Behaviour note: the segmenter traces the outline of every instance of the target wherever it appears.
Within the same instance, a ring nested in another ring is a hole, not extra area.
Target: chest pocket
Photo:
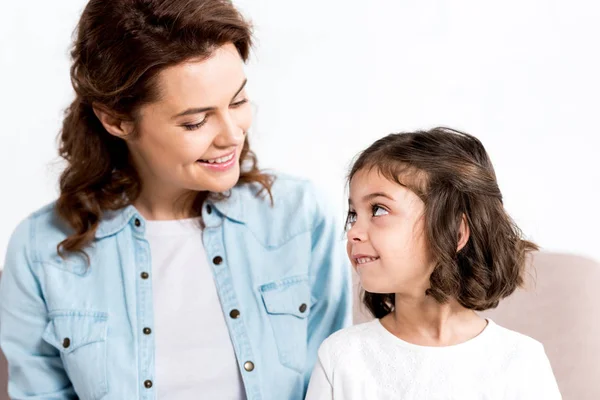
[[[308,276],[295,276],[260,286],[260,291],[272,328],[278,351],[279,358],[282,365],[303,373],[306,361],[307,341],[307,318],[310,313],[311,301],[310,288]]]
[[[44,340],[59,350],[65,370],[74,388],[80,399],[91,400],[99,399],[108,393],[107,370],[107,314],[83,311],[62,311],[50,313],[50,320],[43,335]]]

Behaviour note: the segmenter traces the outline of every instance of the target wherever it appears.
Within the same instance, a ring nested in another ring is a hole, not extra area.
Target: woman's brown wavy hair
[[[135,120],[136,112],[141,106],[157,100],[156,77],[164,68],[192,59],[206,59],[218,47],[228,43],[234,44],[243,60],[247,62],[252,42],[252,30],[250,25],[228,0],[91,0],[85,8],[79,22],[72,50],[71,80],[76,96],[66,111],[59,140],[59,153],[68,163],[60,179],[60,195],[56,205],[57,214],[72,228],[73,233],[57,246],[60,256],[73,252],[84,252],[84,248],[92,242],[103,212],[122,208],[134,202],[140,194],[141,182],[131,163],[125,141],[109,134],[94,113],[92,105],[106,108],[123,119]],[[272,177],[258,170],[256,158],[246,139],[239,162],[243,167],[238,183],[257,183],[270,194]],[[194,205],[197,214],[208,193],[199,192]]]
[[[481,311],[496,307],[501,299],[511,295],[523,282],[527,254],[539,248],[533,243],[523,239],[521,232],[505,210],[493,167],[488,155],[481,142],[471,135],[451,129],[441,127],[426,131],[392,134],[377,141],[359,155],[349,174],[349,182],[357,172],[365,169],[375,170],[392,181],[407,187],[420,197],[425,204],[425,235],[428,247],[437,263],[430,278],[430,288],[425,292],[441,304],[454,297],[465,308]],[[362,296],[363,303],[376,318],[381,318],[394,310],[395,294],[370,293],[365,291]],[[467,243],[458,253],[458,231],[464,215],[471,233]]]

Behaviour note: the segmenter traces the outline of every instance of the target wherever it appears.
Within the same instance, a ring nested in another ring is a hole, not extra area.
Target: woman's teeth
[[[214,159],[206,160],[199,160],[202,162],[212,164],[219,164],[227,162],[231,160],[235,155],[235,153],[230,154],[230,155]]]

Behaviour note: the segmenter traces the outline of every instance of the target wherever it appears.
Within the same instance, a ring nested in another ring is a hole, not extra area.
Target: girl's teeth
[[[357,263],[359,264],[363,264],[369,262],[374,261],[378,258],[370,257],[363,257],[365,258],[361,258],[357,259]]]
[[[231,155],[210,160],[202,160],[205,162],[213,164],[216,163],[224,163],[231,160],[234,156],[233,152]]]

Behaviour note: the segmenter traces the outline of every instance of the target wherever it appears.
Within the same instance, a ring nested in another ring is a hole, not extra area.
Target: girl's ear
[[[468,241],[470,236],[470,231],[467,220],[465,214],[463,214],[461,220],[458,233],[458,241],[457,252],[458,252],[464,248]]]

